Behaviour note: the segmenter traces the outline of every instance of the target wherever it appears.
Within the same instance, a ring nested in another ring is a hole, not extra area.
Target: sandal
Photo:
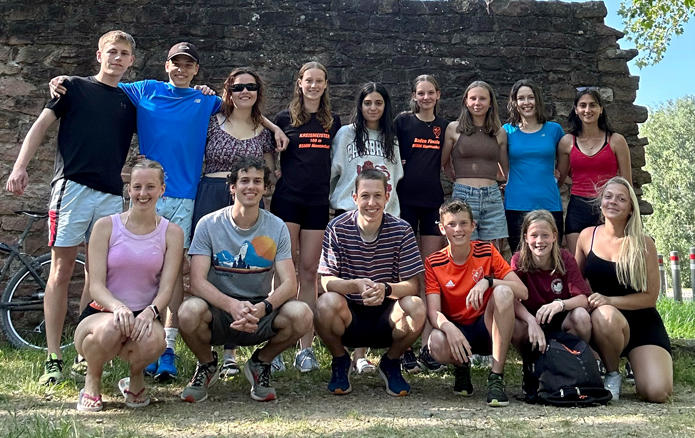
[[[127,377],[120,380],[118,384],[119,389],[124,397],[124,402],[127,407],[132,408],[140,408],[148,406],[150,403],[150,398],[148,397],[143,400],[137,401],[138,398],[145,392],[146,388],[143,387],[138,393],[134,393],[129,390],[130,377]],[[134,397],[134,401],[128,401],[128,394]]]
[[[97,398],[86,393],[84,389],[79,391],[79,396],[76,408],[78,411],[89,412],[100,412],[103,408],[102,396],[100,394]],[[92,405],[90,406],[84,403],[85,401]]]

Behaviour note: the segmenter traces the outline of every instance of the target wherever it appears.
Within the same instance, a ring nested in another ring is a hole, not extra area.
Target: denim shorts
[[[184,249],[189,249],[192,224],[194,205],[194,200],[190,199],[163,196],[158,200],[156,208],[158,214],[181,227],[184,233]]]
[[[463,185],[458,183],[454,183],[452,198],[463,200],[471,207],[476,224],[476,228],[471,236],[471,240],[491,241],[497,239],[508,238],[508,233],[506,217],[500,190],[497,184],[479,188]]]

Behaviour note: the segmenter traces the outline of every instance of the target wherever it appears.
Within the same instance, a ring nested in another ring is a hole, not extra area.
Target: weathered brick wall
[[[129,0],[89,1],[11,0],[0,5],[0,179],[4,186],[25,135],[48,98],[47,81],[57,74],[91,75],[99,69],[94,56],[99,36],[110,29],[124,29],[137,40],[136,63],[124,80],[155,78],[165,80],[163,66],[168,47],[181,40],[193,41],[202,53],[202,67],[196,83],[205,83],[218,90],[233,66],[249,65],[259,70],[269,84],[269,98],[265,113],[270,116],[290,102],[295,71],[307,60],[320,60],[329,70],[333,106],[347,121],[358,85],[368,79],[383,82],[389,90],[398,110],[406,110],[411,79],[422,73],[435,74],[442,87],[442,114],[452,120],[458,116],[462,93],[471,80],[487,80],[497,92],[500,106],[504,109],[511,85],[520,78],[530,78],[541,84],[551,117],[564,124],[578,86],[600,86],[609,98],[608,112],[616,129],[627,137],[632,152],[633,178],[639,194],[641,185],[650,181],[643,169],[645,140],[638,139],[638,124],[647,118],[647,109],[633,105],[639,77],[630,76],[626,62],[638,54],[633,50],[621,50],[617,41],[623,34],[604,25],[606,9],[602,2],[574,3],[494,0],[488,5],[484,0],[422,1],[373,0],[295,1],[271,0]],[[44,208],[48,197],[55,144],[55,129],[29,166],[30,186],[23,197],[0,193],[0,241],[16,237],[24,222],[11,214],[13,210],[25,207]],[[36,230],[30,242],[30,250],[40,250],[46,238],[43,230]],[[643,203],[643,213],[651,213],[651,207]]]

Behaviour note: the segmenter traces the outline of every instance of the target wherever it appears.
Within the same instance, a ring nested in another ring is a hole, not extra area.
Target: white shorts
[[[123,197],[99,191],[63,178],[53,183],[49,205],[49,237],[48,246],[65,247],[79,246],[83,241],[88,243],[94,223],[99,219],[123,211]]]
[[[181,227],[184,233],[184,249],[189,248],[190,244],[192,223],[194,207],[194,200],[190,199],[164,196],[158,200],[156,208],[158,214],[162,216],[171,222]]]

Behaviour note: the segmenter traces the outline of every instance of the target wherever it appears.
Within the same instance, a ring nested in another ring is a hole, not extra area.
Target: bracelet
[[[560,303],[562,307],[562,311],[564,312],[566,308],[565,309],[565,305],[564,300],[558,298],[553,301],[558,302]]]

